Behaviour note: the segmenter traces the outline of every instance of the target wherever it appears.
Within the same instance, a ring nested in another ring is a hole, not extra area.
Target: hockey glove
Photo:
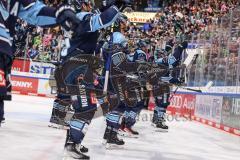
[[[61,25],[66,31],[71,31],[69,30],[73,31],[77,28],[80,23],[80,20],[76,17],[74,8],[70,7],[72,6],[65,5],[61,5],[63,6],[60,6],[57,10],[55,14],[56,15],[56,19],[57,23]]]
[[[169,83],[179,86],[183,85],[184,83],[184,79],[183,78],[179,78],[173,77],[173,78],[169,80]]]

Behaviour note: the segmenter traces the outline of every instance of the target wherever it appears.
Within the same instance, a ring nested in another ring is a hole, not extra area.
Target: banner
[[[156,15],[156,13],[146,12],[133,12],[129,13],[124,13],[128,18],[130,22],[141,23],[145,23],[148,21],[146,20],[154,19]]]
[[[170,101],[170,105],[168,106],[168,110],[172,112],[173,113],[180,113],[180,115],[187,116],[189,116],[194,115],[194,111],[195,105],[196,97],[195,95],[185,94],[173,94],[175,95],[171,95]]]
[[[240,129],[240,98],[226,97],[223,98],[222,108],[222,112],[221,123],[224,125],[238,129]]]
[[[16,61],[15,59],[12,66],[12,70],[14,71],[23,72],[29,72],[30,63],[31,62],[27,60],[23,61],[25,60],[16,59]]]
[[[33,62],[31,62],[30,65],[29,72],[31,73],[46,74],[50,74],[48,75],[52,74],[50,75],[54,74],[55,68],[55,66],[53,64],[49,63]]]
[[[222,105],[223,98],[222,96],[218,96],[202,95],[197,95],[196,98],[195,115],[197,117],[212,121],[218,123],[220,123],[221,119],[221,115]]]
[[[12,71],[11,76],[13,88],[11,89],[16,93],[31,95],[36,95],[43,96],[54,97],[54,94],[51,94],[51,88],[49,85],[49,83],[50,75],[44,74],[40,74],[25,72],[20,72]]]
[[[22,93],[22,94],[26,94],[31,93],[37,94],[38,90],[38,79],[34,78],[23,77],[17,76],[11,76],[12,90],[14,91],[18,91]]]
[[[27,60],[23,60],[17,59],[15,60],[14,61],[12,67],[12,71],[23,72],[27,72],[41,74],[49,74],[49,75],[54,73],[55,69],[55,66],[53,64],[49,63],[37,62]]]

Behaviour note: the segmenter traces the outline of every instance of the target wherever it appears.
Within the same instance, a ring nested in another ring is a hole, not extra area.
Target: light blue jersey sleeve
[[[13,53],[11,48],[12,44],[12,40],[10,36],[9,31],[4,24],[4,23],[3,19],[0,13],[0,55],[3,54],[8,55],[12,55]]]
[[[32,1],[32,3],[31,3],[27,6],[23,4],[20,5],[20,8],[18,16],[19,17],[24,20],[28,22],[30,24],[44,27],[45,26],[49,26],[56,25],[55,11],[56,9],[52,7],[47,7],[46,5],[39,1]]]
[[[113,6],[109,8],[108,9],[101,13],[96,13],[96,14],[85,12],[81,12],[77,14],[77,16],[83,23],[83,27],[84,31],[89,32],[94,32],[96,31],[110,26],[116,21],[120,14],[118,8],[114,6]]]

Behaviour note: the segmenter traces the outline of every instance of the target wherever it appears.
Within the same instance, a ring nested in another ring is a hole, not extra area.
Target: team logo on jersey
[[[92,92],[90,93],[91,103],[92,104],[97,104],[98,100],[97,101],[96,94]]]
[[[5,74],[2,69],[1,71],[0,69],[0,87],[4,87],[3,86],[5,87],[6,85]]]

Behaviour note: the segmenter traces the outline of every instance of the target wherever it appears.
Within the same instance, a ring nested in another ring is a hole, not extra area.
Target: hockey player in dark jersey
[[[124,116],[122,122],[120,130],[120,134],[129,137],[133,137],[137,138],[139,134],[138,132],[133,129],[134,124],[136,123],[136,119],[141,110],[144,108],[144,103],[148,104],[148,97],[144,97],[144,99],[139,102],[138,102],[136,106],[132,107],[125,106]],[[139,40],[139,41],[137,44],[137,48],[133,56],[133,59],[128,59],[129,62],[137,62],[135,63],[147,62],[147,55],[145,52],[145,50],[147,46],[146,42],[142,41],[144,40]],[[146,90],[145,86],[141,89]]]
[[[147,46],[146,42],[142,41],[144,40],[139,40],[138,44],[137,42],[137,47],[138,47],[135,52],[133,58],[132,62],[137,62],[135,61],[141,62],[139,61],[146,62],[147,62],[148,58],[147,59],[147,55],[145,51]]]
[[[166,91],[161,95],[157,95],[159,96],[155,97],[155,101],[156,107],[154,111],[153,122],[154,126],[155,126],[164,130],[168,130],[168,126],[165,125],[164,113],[165,115],[167,107],[169,104],[169,100],[170,90],[169,85],[174,84],[179,84],[183,83],[179,80],[178,76],[180,75],[175,75],[172,77],[169,72],[166,72],[163,76],[158,79],[159,82],[164,82],[161,84],[166,86],[164,87]],[[132,128],[136,122],[136,118],[142,109],[144,105],[144,101],[149,102],[149,98],[145,97],[143,101],[134,107],[126,107],[124,114],[124,116],[120,134],[130,137],[137,137],[139,133],[136,131],[132,129]],[[153,63],[164,65],[164,66],[173,68],[178,66],[181,59],[181,56],[183,51],[187,46],[187,42],[183,42],[183,43],[177,46],[174,50],[173,54],[169,54],[168,56],[160,57],[155,57],[155,59]],[[141,40],[140,40],[138,44],[138,48],[135,53],[134,56],[133,61],[138,62],[143,62],[147,61],[147,57],[145,52],[143,51],[146,46],[146,43]],[[170,53],[172,50],[173,45],[172,44],[172,40],[168,42],[165,51],[166,52]],[[143,90],[147,90],[147,88],[143,88]],[[160,90],[163,86],[159,88]]]
[[[87,130],[87,128],[91,121],[94,115],[97,108],[97,103],[90,94],[93,92],[89,92],[88,88],[94,85],[93,84],[87,83],[84,78],[93,76],[91,75],[85,75],[88,69],[92,67],[90,63],[95,60],[89,60],[89,64],[79,65],[68,70],[71,66],[65,65],[75,59],[79,59],[76,57],[83,55],[90,55],[89,57],[93,56],[96,48],[99,36],[100,35],[99,30],[107,27],[111,25],[119,16],[119,6],[115,6],[115,1],[106,2],[101,9],[102,12],[97,13],[93,13],[92,10],[93,6],[90,0],[73,0],[71,2],[77,10],[77,16],[81,23],[81,30],[85,31],[82,35],[77,35],[73,34],[69,41],[70,45],[66,52],[62,56],[62,61],[56,72],[62,68],[69,71],[69,73],[63,81],[69,84],[77,85],[79,90],[79,94],[74,95],[58,94],[58,98],[59,99],[55,100],[51,121],[54,122],[55,117],[60,116],[54,113],[60,113],[61,119],[65,117],[64,107],[71,105],[74,110],[74,114],[71,119],[68,123],[70,128],[67,133],[64,156],[66,159],[70,157],[77,159],[89,159],[91,158],[82,152],[88,152],[87,148],[83,148],[81,144]],[[58,80],[62,73],[55,74],[56,78],[58,84],[56,85],[61,85],[61,82],[58,82]],[[117,3],[123,6],[126,1],[122,1],[122,3]],[[86,59],[80,58],[78,62]],[[57,88],[61,91],[60,87]]]
[[[124,111],[125,111],[126,106],[120,97],[120,103],[119,103],[115,106],[113,110],[106,115],[106,124],[107,124],[103,139],[105,139],[104,140],[103,144],[107,146],[105,147],[108,149],[118,147],[124,145],[125,143],[123,140],[118,138],[118,131],[121,125]],[[110,53],[103,53],[105,54],[105,58],[107,61],[109,55],[106,54],[115,55],[119,52],[121,55],[121,53],[126,54],[122,52],[127,45],[127,40],[123,34],[119,32],[114,32],[109,36],[111,37],[107,43],[109,44],[105,46],[104,44],[103,48],[103,52],[107,52],[104,50],[109,50],[112,52]],[[111,83],[110,86],[111,86],[113,82],[109,82]],[[118,49],[112,49],[116,47]],[[112,56],[113,60],[114,62],[114,58]]]
[[[188,43],[185,41],[178,45],[177,45],[175,49],[174,50],[173,47],[174,45],[172,41],[173,40],[168,41],[168,42],[164,51],[154,55],[154,61],[156,64],[160,64],[173,68],[177,67],[180,63],[184,49],[186,49]],[[154,113],[152,121],[154,126],[162,131],[167,131],[168,127],[165,123],[165,115],[167,108],[170,103],[169,100],[170,94],[170,90],[169,88],[169,92],[165,92],[163,95],[155,97],[155,102],[156,106],[154,109]],[[182,83],[179,77],[178,73],[173,73],[176,75],[171,75],[169,72],[166,76],[162,77],[161,76],[161,81],[166,82],[168,86],[168,84],[178,84],[178,85]],[[171,53],[173,49],[173,53]]]
[[[61,63],[63,63],[69,59],[70,58],[75,56],[79,54],[86,54],[93,55],[97,46],[98,39],[100,35],[99,29],[105,28],[111,25],[119,16],[119,11],[117,7],[113,5],[107,6],[109,7],[104,7],[104,9],[102,13],[92,13],[93,5],[91,1],[92,0],[74,0],[69,2],[76,8],[77,12],[77,18],[81,21],[82,27],[81,25],[83,31],[84,29],[84,34],[81,34],[81,36],[74,35],[70,38],[67,37],[65,40],[65,43],[69,43],[69,46],[64,49],[61,54]],[[64,124],[63,120],[66,114],[65,110],[63,109],[72,104],[71,97],[70,95],[66,95],[58,94],[58,98],[55,100],[52,115],[50,122],[58,124]]]
[[[9,77],[11,70],[11,66],[13,61],[14,55],[12,39],[14,35],[15,27],[17,18],[20,18],[26,21],[30,24],[39,26],[44,27],[48,27],[55,26],[60,24],[67,30],[75,29],[75,27],[79,26],[79,21],[76,17],[73,9],[69,6],[60,6],[57,8],[49,7],[38,1],[32,0],[0,0],[0,123],[5,120],[4,115],[4,100],[11,100],[11,85]]]

